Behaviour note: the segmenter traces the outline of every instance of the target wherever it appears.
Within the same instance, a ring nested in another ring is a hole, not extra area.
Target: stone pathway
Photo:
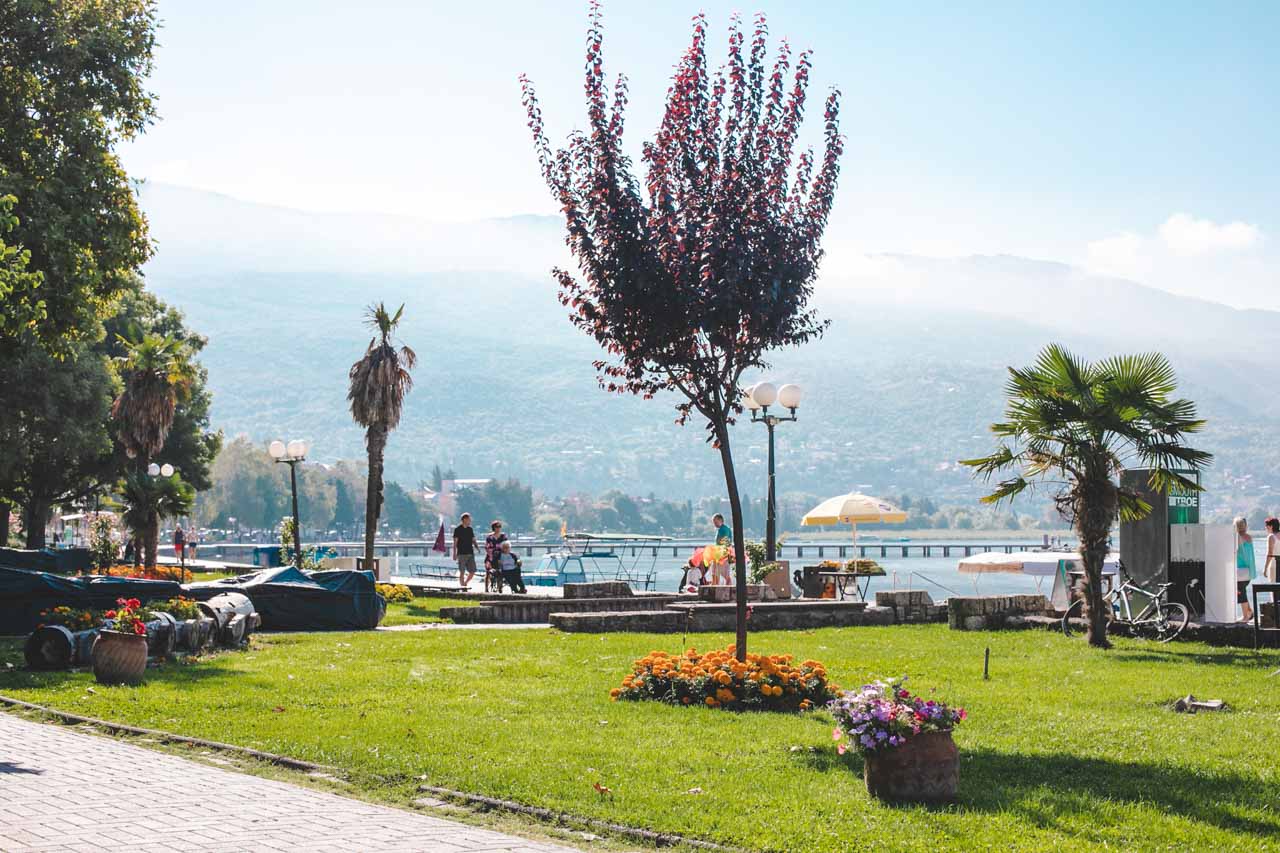
[[[568,853],[571,848],[527,840],[426,815],[370,804],[341,796],[222,769],[106,737],[77,732],[59,725],[36,723],[0,711],[0,852],[129,850],[133,853],[160,851],[394,851],[474,851],[522,853]]]

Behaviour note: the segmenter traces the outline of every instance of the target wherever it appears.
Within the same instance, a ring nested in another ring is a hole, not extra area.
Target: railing
[[[907,572],[907,582],[906,589],[910,589],[914,588],[914,578],[919,578],[926,583],[933,585],[955,596],[962,596],[963,594],[942,583],[935,580],[922,573],[914,571]],[[895,571],[891,572],[893,589],[898,589],[898,578],[899,572]]]

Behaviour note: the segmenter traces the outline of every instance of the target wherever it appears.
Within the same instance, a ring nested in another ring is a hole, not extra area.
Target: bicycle
[[[1117,571],[1121,584],[1102,595],[1107,614],[1107,632],[1111,633],[1113,625],[1125,625],[1136,636],[1149,636],[1162,644],[1173,640],[1185,629],[1191,618],[1186,605],[1168,600],[1168,591],[1174,584],[1160,583],[1158,591],[1154,593],[1135,584],[1122,563],[1118,563]],[[1085,600],[1081,598],[1070,605],[1062,619],[1063,634],[1071,638],[1079,630],[1072,620],[1084,619]],[[1148,604],[1134,617],[1130,593],[1138,593],[1150,600]]]

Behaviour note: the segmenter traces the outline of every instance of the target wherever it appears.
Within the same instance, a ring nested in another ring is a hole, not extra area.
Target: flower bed
[[[395,602],[412,602],[415,596],[410,588],[407,585],[397,584],[380,583],[376,585],[376,590],[388,603]]]
[[[735,710],[803,711],[831,701],[840,689],[828,681],[825,667],[819,661],[807,660],[795,665],[791,655],[772,656],[748,654],[746,663],[736,661],[733,645],[701,655],[694,648],[676,656],[657,650],[635,662],[634,671],[623,679],[622,686],[610,692],[612,700],[659,701],[677,705],[698,705]]]
[[[864,685],[859,691],[848,691],[827,705],[838,725],[831,734],[841,755],[850,745],[867,755],[900,746],[917,735],[927,732],[949,732],[967,717],[964,708],[952,708],[944,703],[915,696],[903,688],[906,677]]]
[[[37,627],[48,625],[61,625],[73,632],[84,631],[98,626],[104,616],[101,612],[88,609],[79,609],[65,605],[61,605],[40,611],[41,624]]]
[[[177,566],[165,566],[159,565],[150,570],[143,567],[135,567],[131,565],[115,565],[101,569],[100,573],[104,575],[114,577],[174,581],[182,582],[185,578],[182,567]]]
[[[173,616],[175,620],[181,621],[200,618],[202,614],[197,602],[192,599],[180,596],[165,601],[151,602],[146,605],[147,610],[154,613],[167,613]]]

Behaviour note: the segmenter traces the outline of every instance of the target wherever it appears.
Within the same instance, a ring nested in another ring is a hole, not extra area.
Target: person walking
[[[1247,519],[1239,516],[1235,521],[1237,536],[1237,584],[1238,590],[1237,601],[1241,605],[1243,622],[1251,622],[1253,618],[1253,612],[1248,602],[1247,589],[1250,582],[1256,578],[1256,558],[1252,539],[1247,530]]]
[[[511,546],[509,541],[503,540],[493,562],[498,570],[502,579],[516,594],[526,594],[527,590],[523,582],[521,570],[522,564],[519,558],[511,552]]]
[[[503,583],[502,573],[497,561],[503,543],[508,541],[508,537],[503,531],[503,523],[499,520],[493,520],[490,526],[491,533],[486,536],[485,543],[485,586],[486,592],[501,592]]]
[[[460,524],[453,529],[453,552],[458,565],[459,577],[459,584],[462,590],[467,590],[476,573],[475,550],[475,532],[471,524],[471,513],[463,513],[460,519]]]
[[[186,538],[185,533],[180,523],[175,526],[173,537],[173,543],[175,555],[179,561],[180,565],[185,566],[185,542]]]
[[[1264,523],[1268,533],[1266,558],[1264,564],[1264,576],[1270,583],[1276,583],[1280,575],[1280,519],[1270,516]]]

